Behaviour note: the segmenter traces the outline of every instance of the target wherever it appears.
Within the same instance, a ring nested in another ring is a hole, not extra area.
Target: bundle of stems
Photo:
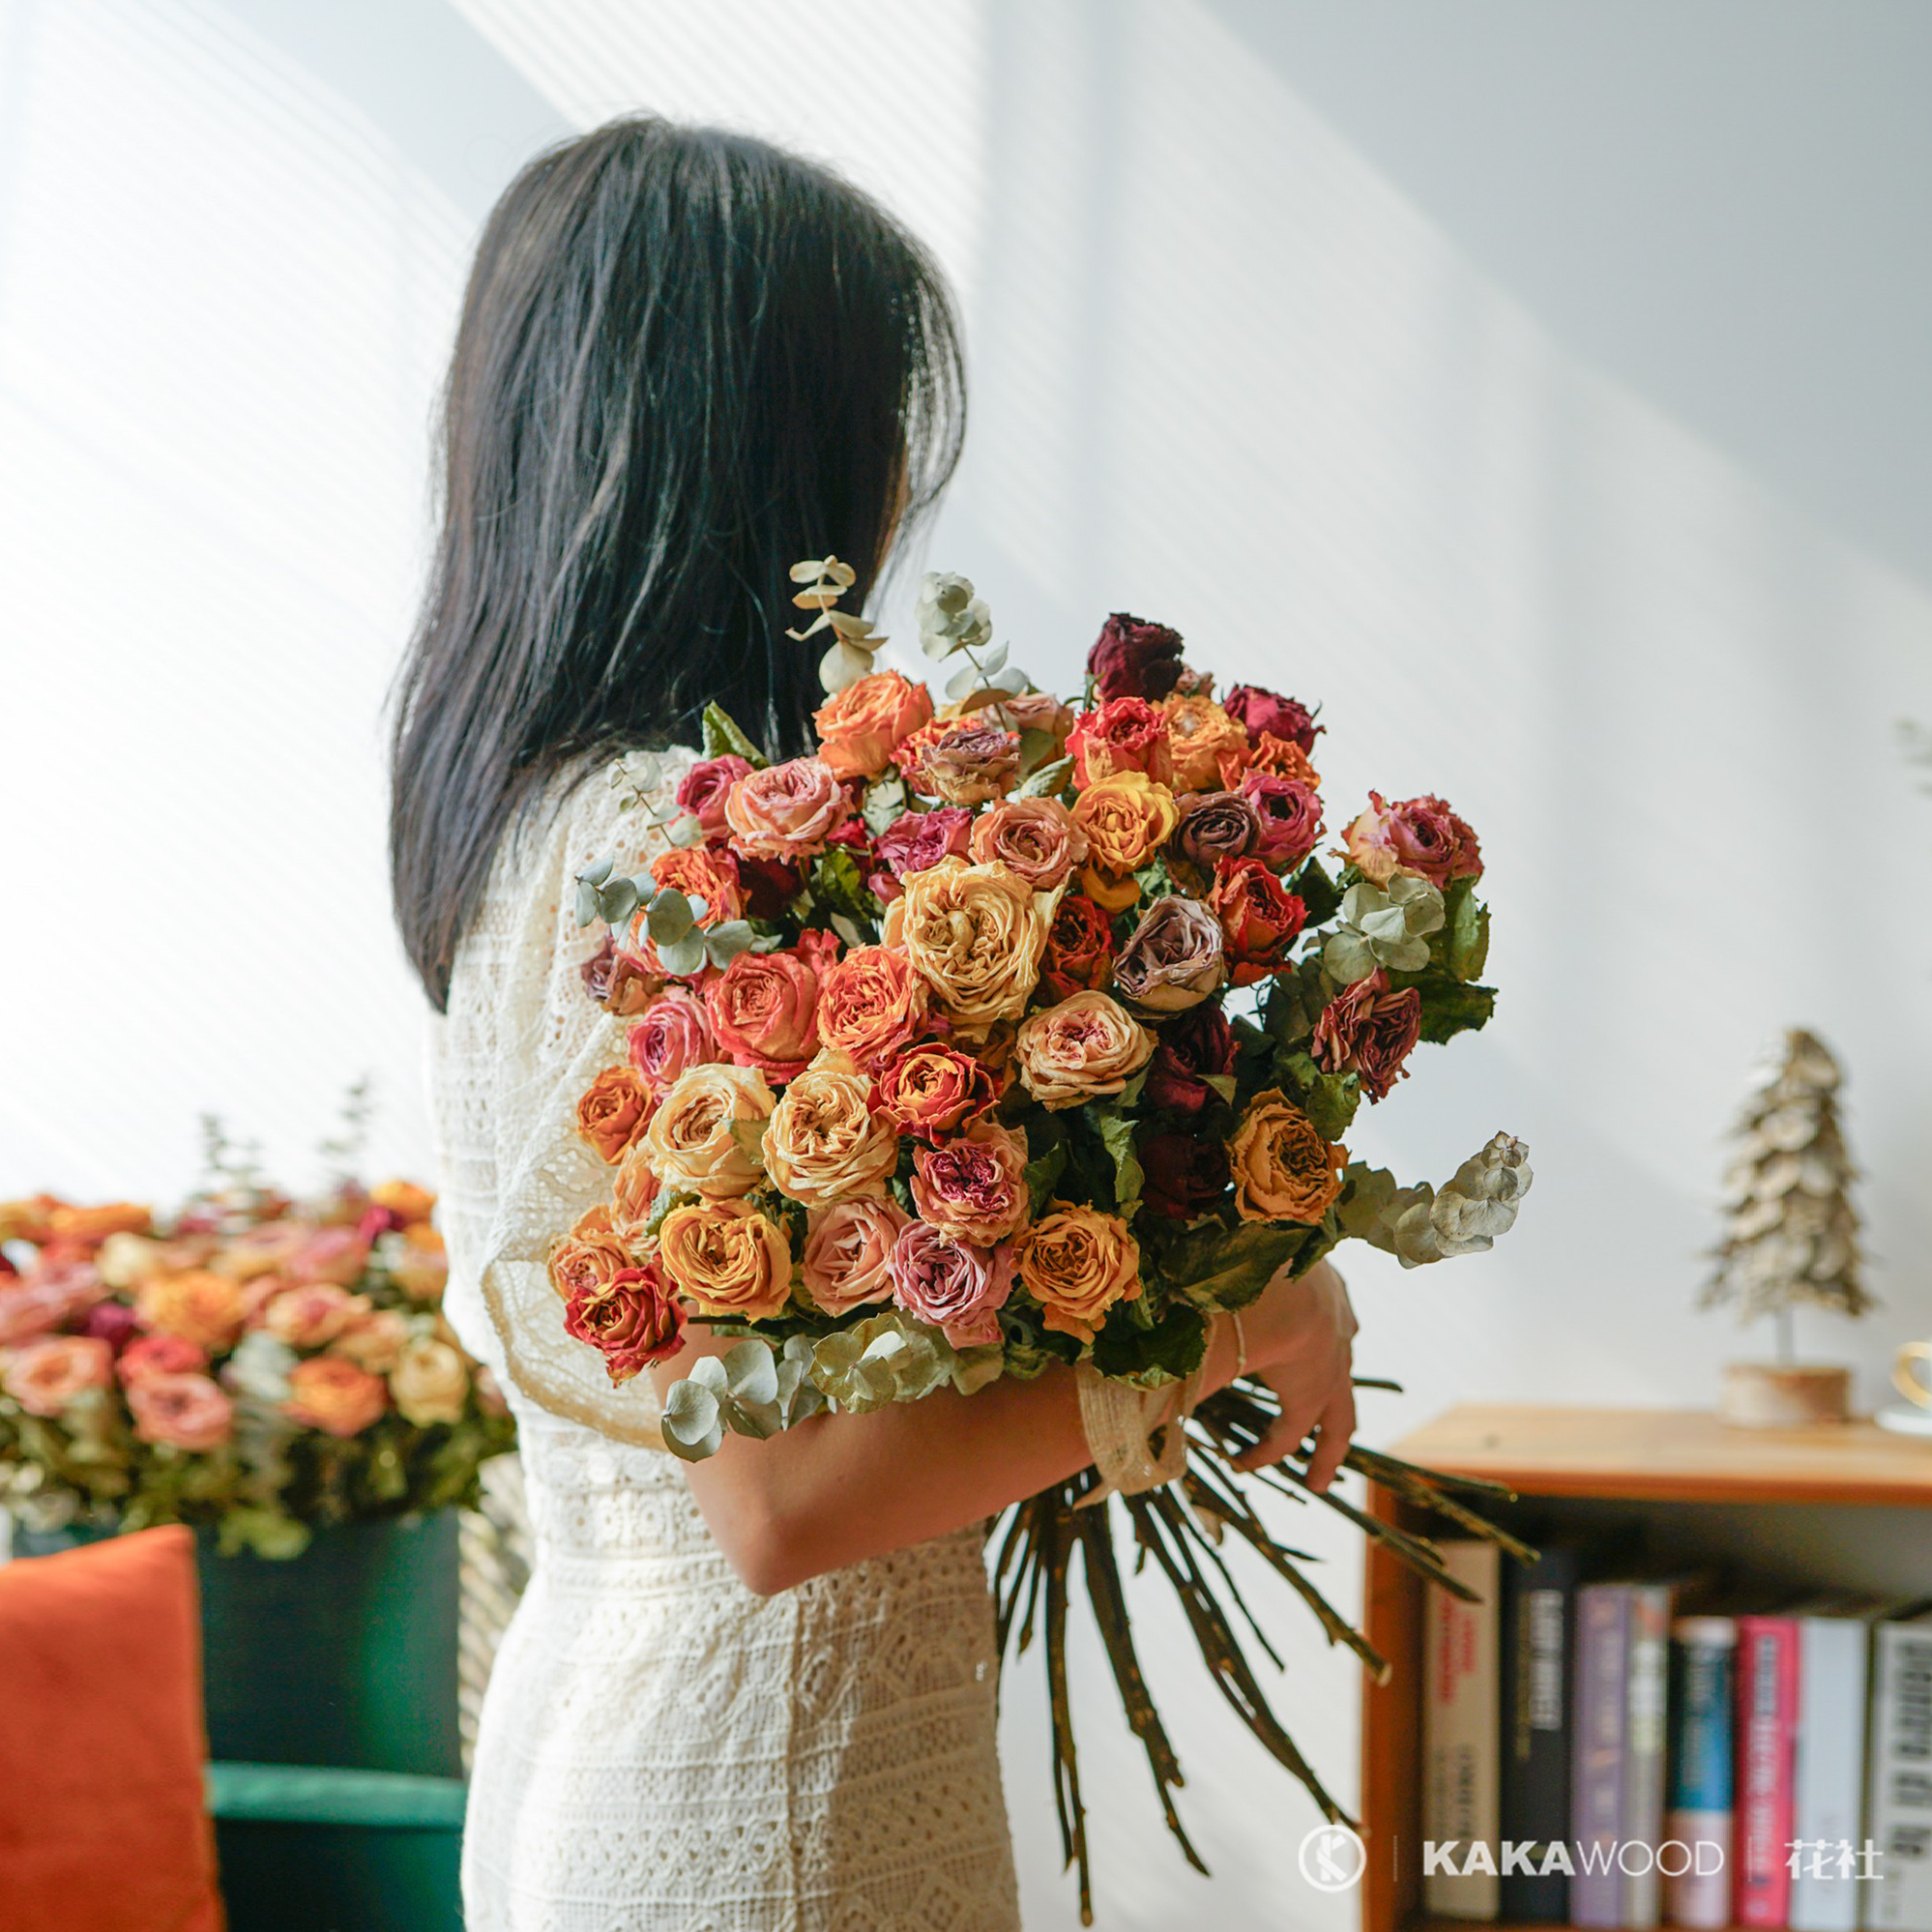
[[[1313,1613],[1330,1643],[1352,1650],[1379,1683],[1388,1681],[1390,1665],[1323,1594],[1303,1567],[1318,1559],[1279,1541],[1257,1511],[1250,1484],[1303,1504],[1316,1501],[1341,1515],[1420,1575],[1467,1599],[1474,1594],[1449,1572],[1434,1542],[1397,1524],[1371,1516],[1332,1489],[1318,1495],[1305,1482],[1309,1444],[1277,1465],[1236,1473],[1229,1460],[1264,1438],[1279,1407],[1267,1385],[1244,1378],[1206,1398],[1187,1420],[1186,1468],[1176,1480],[1150,1491],[1086,1503],[1101,1479],[1092,1468],[1015,1506],[1000,1522],[994,1571],[1001,1654],[1024,1652],[1041,1630],[1052,1717],[1053,1788],[1066,1862],[1078,1867],[1082,1923],[1093,1923],[1091,1868],[1068,1682],[1067,1644],[1076,1549],[1086,1594],[1131,1729],[1146,1752],[1166,1824],[1194,1869],[1209,1870],[1182,1824],[1172,1794],[1186,1783],[1179,1761],[1149,1689],[1135,1650],[1115,1541],[1116,1508],[1125,1510],[1136,1545],[1135,1571],[1152,1564],[1175,1589],[1204,1662],[1220,1693],[1266,1750],[1304,1786],[1327,1820],[1353,1824],[1272,1710],[1244,1646],[1251,1643],[1279,1670],[1283,1660],[1249,1610],[1221,1547],[1232,1535],[1287,1583]],[[1344,1464],[1407,1505],[1436,1514],[1460,1532],[1492,1540],[1522,1562],[1536,1553],[1462,1499],[1509,1502],[1513,1492],[1494,1481],[1435,1472],[1356,1445]],[[1391,1388],[1390,1383],[1358,1378],[1356,1387]]]

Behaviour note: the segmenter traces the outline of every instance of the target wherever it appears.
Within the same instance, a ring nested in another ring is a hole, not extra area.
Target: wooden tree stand
[[[1733,1362],[1723,1368],[1717,1408],[1721,1420],[1730,1426],[1752,1428],[1789,1428],[1819,1424],[1842,1424],[1850,1420],[1851,1371],[1843,1366],[1810,1363]]]

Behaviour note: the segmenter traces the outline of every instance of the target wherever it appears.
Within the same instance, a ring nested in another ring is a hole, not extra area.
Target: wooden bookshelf
[[[1932,1441],[1896,1436],[1864,1421],[1786,1432],[1727,1428],[1707,1413],[1671,1410],[1465,1404],[1391,1446],[1392,1454],[1437,1469],[1497,1479],[1516,1490],[1520,1502],[1498,1514],[1515,1526],[1641,1520],[1673,1550],[1707,1551],[1803,1582],[1895,1589],[1902,1574],[1932,1577]],[[1393,1670],[1388,1684],[1365,1683],[1362,1708],[1361,1823],[1367,1857],[1360,1892],[1361,1932],[1467,1932],[1468,1921],[1431,1918],[1420,1910],[1420,1718],[1422,1586],[1415,1574],[1372,1545],[1365,1566],[1363,1628]],[[1368,1508],[1378,1517],[1443,1535],[1441,1520],[1410,1517],[1388,1493],[1371,1485]]]

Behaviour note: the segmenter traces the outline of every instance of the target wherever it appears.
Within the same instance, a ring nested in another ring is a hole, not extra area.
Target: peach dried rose
[[[295,1363],[288,1373],[288,1393],[280,1407],[292,1421],[345,1440],[371,1426],[389,1408],[388,1388],[383,1378],[337,1355],[317,1355]]]
[[[1043,1308],[1046,1328],[1089,1343],[1116,1302],[1136,1300],[1141,1291],[1139,1247],[1124,1220],[1082,1205],[1061,1205],[1036,1222],[1014,1244],[1020,1283]]]
[[[598,1075],[576,1103],[576,1129],[604,1162],[615,1165],[643,1131],[652,1112],[652,1097],[633,1068],[627,1065],[608,1068]]]
[[[1073,808],[1073,818],[1087,837],[1092,864],[1115,875],[1131,873],[1147,864],[1171,838],[1178,823],[1178,810],[1172,789],[1140,772],[1129,769],[1102,778],[1080,793]]]
[[[642,1143],[650,1165],[664,1185],[717,1198],[744,1195],[764,1177],[751,1129],[769,1120],[776,1100],[761,1070],[720,1062],[688,1069],[671,1088],[652,1119]]]
[[[1239,1215],[1246,1220],[1290,1220],[1311,1224],[1319,1222],[1339,1196],[1348,1155],[1345,1147],[1328,1143],[1304,1113],[1288,1100],[1281,1089],[1268,1089],[1254,1096],[1229,1146]]]
[[[814,715],[814,726],[821,742],[821,757],[838,778],[875,777],[885,770],[897,744],[933,719],[932,700],[926,688],[893,670],[862,678],[831,697]]]

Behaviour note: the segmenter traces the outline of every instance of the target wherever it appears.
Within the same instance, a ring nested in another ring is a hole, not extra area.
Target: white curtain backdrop
[[[1932,600],[1917,583],[1595,367],[1497,285],[1294,91],[1293,54],[1267,60],[1208,2],[657,0],[407,0],[319,8],[289,0],[3,0],[0,26],[0,629],[5,640],[0,1189],[168,1195],[192,1177],[195,1114],[216,1108],[298,1181],[345,1084],[371,1071],[381,1097],[375,1165],[424,1170],[418,998],[387,922],[379,714],[424,550],[427,425],[470,239],[492,194],[536,145],[614,111],[642,107],[747,127],[835,161],[926,236],[961,291],[975,396],[969,454],[928,558],[975,576],[1021,663],[1065,686],[1107,609],[1176,623],[1207,665],[1325,705],[1319,762],[1337,828],[1365,791],[1442,791],[1483,836],[1502,1001],[1494,1028],[1438,1052],[1351,1136],[1357,1152],[1437,1180],[1498,1127],[1528,1138],[1539,1177],[1518,1230],[1491,1258],[1409,1276],[1377,1255],[1353,1260],[1364,1367],[1410,1389],[1363,1402],[1371,1441],[1469,1398],[1704,1403],[1736,1336],[1691,1311],[1728,1112],[1756,1051],[1789,1022],[1816,1026],[1842,1051],[1882,1314],[1859,1331],[1800,1324],[1800,1339],[1860,1364],[1868,1400],[1892,1342],[1926,1331],[1931,809],[1893,743],[1899,717],[1932,717]],[[1173,1858],[1094,1654],[1078,1659],[1102,1926],[1138,1932],[1205,1909],[1229,1927],[1340,1926],[1354,1906],[1302,1887],[1292,1861],[1313,1809],[1242,1740],[1162,1623],[1147,1642],[1188,1773],[1185,1813],[1220,1883],[1210,1892]],[[1008,1690],[1009,1779],[1030,1926],[1073,1925],[1048,1805],[1043,1701],[1027,1661]],[[1279,1706],[1339,1790],[1351,1791],[1357,1677],[1265,1584],[1290,1643]],[[1313,1523],[1340,1601],[1356,1600],[1353,1541]]]

